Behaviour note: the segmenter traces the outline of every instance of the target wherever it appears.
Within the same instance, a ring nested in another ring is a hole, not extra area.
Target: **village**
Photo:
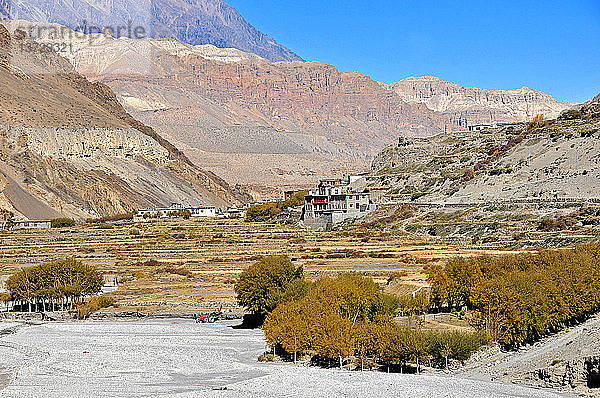
[[[304,203],[296,209],[302,214],[302,225],[312,230],[330,230],[336,225],[348,219],[358,219],[367,215],[377,208],[374,202],[379,195],[375,197],[365,186],[365,175],[343,177],[336,179],[326,179],[320,180],[317,186],[308,190],[297,190],[285,191],[279,201],[285,201],[300,193],[307,192],[303,196]],[[223,208],[202,205],[192,206],[179,203],[171,203],[170,206],[145,208],[136,210],[129,219],[132,223],[143,222],[150,222],[154,220],[176,219],[180,218],[196,220],[217,219],[245,219],[247,209],[278,200],[266,200],[257,202],[249,202],[240,207],[234,206]],[[36,220],[15,219],[11,213],[5,216],[0,228],[2,230],[28,230],[51,229],[56,223],[52,219]]]

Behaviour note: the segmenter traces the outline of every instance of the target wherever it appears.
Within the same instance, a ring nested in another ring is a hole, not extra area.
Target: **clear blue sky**
[[[433,75],[462,85],[494,89],[512,89],[526,86],[549,93],[560,100],[584,101],[600,93],[600,0],[576,0],[566,1],[538,0],[503,1],[493,0],[376,0],[372,1],[356,0],[337,1],[315,0],[226,0],[256,27],[307,60],[316,60],[335,65],[341,71],[359,71],[379,81],[392,82],[410,76]]]

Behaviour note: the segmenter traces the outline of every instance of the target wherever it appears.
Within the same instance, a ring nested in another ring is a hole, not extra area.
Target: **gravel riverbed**
[[[379,372],[352,372],[276,364],[261,364],[256,361],[257,356],[265,350],[264,338],[261,330],[247,330],[231,328],[236,322],[222,322],[214,324],[197,324],[189,320],[147,320],[143,321],[49,323],[20,328],[16,333],[0,337],[0,397],[257,397],[454,397],[508,397],[549,398],[562,396],[556,393],[513,385],[446,377],[387,374]],[[0,330],[15,324],[0,324]]]

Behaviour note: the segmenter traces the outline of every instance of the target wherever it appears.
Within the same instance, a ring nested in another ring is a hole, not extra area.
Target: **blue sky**
[[[366,1],[360,0],[335,1],[317,0],[226,0],[252,24],[307,60],[316,60],[335,65],[341,71],[359,71],[379,81],[393,82],[409,76],[432,75],[466,86],[496,89],[512,89],[526,86],[549,93],[559,100],[583,101],[591,98],[600,92],[600,0],[543,1],[427,0]]]

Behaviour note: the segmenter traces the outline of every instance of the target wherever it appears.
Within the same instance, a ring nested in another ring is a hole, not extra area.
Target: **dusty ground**
[[[299,366],[256,363],[256,357],[265,349],[262,331],[232,329],[230,324],[199,325],[189,321],[164,321],[50,323],[21,329],[17,333],[0,338],[0,367],[14,367],[13,382],[0,393],[2,397],[144,397],[148,396],[191,397],[355,397],[376,396],[399,397],[486,397],[552,398],[561,396],[551,392],[509,385],[456,378],[326,370]],[[228,390],[212,390],[224,387]]]

